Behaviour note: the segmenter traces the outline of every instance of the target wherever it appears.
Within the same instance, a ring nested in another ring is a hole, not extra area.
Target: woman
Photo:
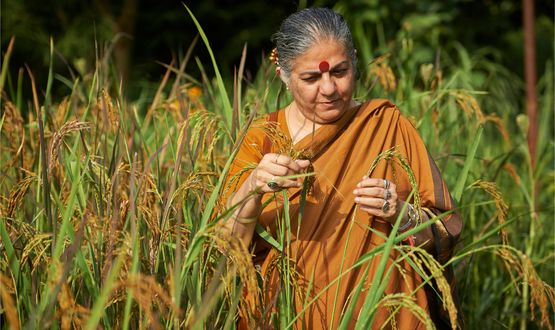
[[[326,8],[310,8],[296,13],[284,20],[279,31],[274,36],[278,55],[276,72],[291,93],[293,101],[284,108],[265,117],[248,131],[230,171],[228,205],[237,206],[226,226],[254,249],[254,261],[261,266],[264,302],[260,317],[267,320],[275,309],[277,296],[283,288],[275,261],[279,253],[254,233],[257,222],[275,237],[283,210],[282,192],[286,190],[290,220],[289,245],[284,249],[295,267],[295,308],[299,316],[297,326],[309,329],[336,328],[344,310],[350,303],[350,298],[359,282],[364,280],[365,288],[371,283],[379,258],[370,261],[369,274],[363,278],[363,267],[356,268],[335,281],[337,277],[366,253],[384,242],[397,218],[401,217],[399,231],[407,231],[419,222],[453,209],[453,203],[436,167],[416,131],[393,104],[385,100],[375,100],[359,103],[352,99],[355,82],[356,53],[349,29],[340,15]],[[457,214],[450,214],[412,236],[409,243],[425,247],[443,261],[448,256],[460,233],[461,222]],[[385,293],[414,293],[415,302],[432,316],[438,308],[422,289],[416,290],[422,280],[406,260],[391,272]],[[403,307],[388,321],[390,311],[380,307],[372,324],[377,328],[388,322],[403,330],[424,327],[409,309]],[[408,162],[415,176],[422,209],[407,201],[412,190],[409,175],[395,162],[382,160],[368,173],[372,164],[380,154],[392,148]],[[303,202],[302,179],[289,178],[306,172],[314,173],[309,193]],[[276,143],[276,134],[291,139],[297,157],[291,153],[284,154],[282,143]],[[364,289],[357,301],[350,325],[356,323],[365,296]],[[305,296],[314,302],[304,309]],[[245,170],[249,164],[257,164],[253,170]],[[392,252],[390,261],[398,256],[398,252]],[[274,197],[274,202],[264,203]]]

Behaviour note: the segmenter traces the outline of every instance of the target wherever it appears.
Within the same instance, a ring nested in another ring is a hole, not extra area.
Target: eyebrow
[[[304,75],[310,75],[319,74],[323,73],[319,70],[311,70],[309,71],[305,71],[300,73],[299,76]],[[328,71],[332,71],[345,64],[348,64],[348,60],[345,60],[335,65],[328,70]]]

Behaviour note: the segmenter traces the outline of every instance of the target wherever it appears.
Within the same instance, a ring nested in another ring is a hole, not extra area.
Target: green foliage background
[[[220,281],[220,275],[238,274],[226,261],[251,269],[236,253],[237,245],[221,251],[222,240],[207,221],[216,208],[221,174],[251,114],[270,112],[287,102],[266,56],[272,47],[268,40],[282,18],[299,6],[330,5],[344,14],[352,29],[360,56],[357,98],[390,97],[416,125],[459,203],[465,224],[460,246],[453,261],[459,282],[459,290],[468,328],[553,328],[554,233],[555,166],[554,162],[553,3],[538,1],[536,22],[538,71],[539,137],[536,166],[532,166],[527,147],[522,68],[522,35],[520,5],[512,1],[356,1],[283,3],[252,1],[200,1],[189,5],[207,35],[193,43],[198,30],[182,5],[176,2],[94,1],[90,3],[67,1],[2,1],[1,158],[0,276],[3,292],[0,319],[3,329],[13,324],[12,311],[21,325],[63,327],[69,325],[94,327],[163,326],[232,327],[247,274],[239,272],[240,281]],[[234,88],[234,67],[239,68],[244,42],[248,42],[246,65]],[[119,44],[123,26],[134,32],[132,44]],[[117,288],[134,288],[152,299],[149,305],[131,291]],[[125,8],[135,8],[132,23],[125,19]],[[292,320],[282,313],[276,324],[290,325]],[[12,54],[6,51],[11,35],[16,35]],[[291,304],[282,298],[280,308],[287,311]],[[149,284],[147,293],[140,291],[142,282]],[[127,55],[115,55],[119,46]],[[30,76],[37,78],[34,92]],[[128,75],[120,78],[126,64]],[[216,56],[212,62],[208,49]]]

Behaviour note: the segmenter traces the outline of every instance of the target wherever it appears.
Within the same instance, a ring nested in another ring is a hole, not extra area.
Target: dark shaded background
[[[27,62],[41,84],[46,79],[49,60],[49,38],[53,37],[57,53],[54,71],[63,76],[88,72],[94,67],[95,53],[108,49],[111,41],[114,60],[124,77],[128,96],[138,93],[149,82],[158,82],[165,68],[156,61],[167,63],[183,56],[198,31],[180,0],[119,0],[115,1],[103,0],[82,1],[68,0],[3,0],[2,5],[1,39],[3,53],[12,35],[16,37],[14,53],[10,65],[11,77]],[[495,60],[522,76],[523,59],[522,42],[522,6],[520,1],[513,0],[483,1],[457,0],[419,0],[391,1],[363,0],[343,1],[308,1],[278,0],[266,1],[199,0],[185,2],[195,15],[206,32],[224,76],[229,76],[239,61],[244,44],[248,43],[247,77],[252,76],[273,46],[269,39],[284,17],[304,6],[334,6],[342,8],[349,22],[363,15],[368,20],[382,23],[385,40],[393,39],[408,16],[415,13],[437,13],[440,20],[436,24],[437,43],[459,41],[469,52],[487,47],[495,50]],[[536,1],[537,64],[540,75],[547,60],[553,58],[553,1]],[[204,45],[199,41],[195,53],[209,70],[209,59]],[[199,76],[197,65],[190,65],[187,73]],[[374,30],[367,32],[371,40],[380,38]],[[424,34],[421,41],[430,42]]]

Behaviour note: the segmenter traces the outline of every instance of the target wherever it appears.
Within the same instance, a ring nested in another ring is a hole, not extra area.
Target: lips
[[[334,100],[326,101],[319,102],[322,104],[326,104],[330,105],[335,103],[340,100],[338,99]]]

